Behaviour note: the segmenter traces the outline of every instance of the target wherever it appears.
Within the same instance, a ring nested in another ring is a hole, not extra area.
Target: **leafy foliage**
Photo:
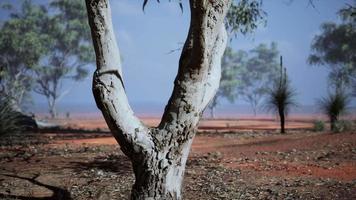
[[[94,54],[93,48],[91,44],[90,30],[87,21],[87,16],[84,1],[78,0],[55,0],[50,3],[50,8],[57,11],[57,14],[48,17],[49,23],[44,25],[46,28],[47,34],[50,35],[51,40],[47,43],[48,48],[48,52],[45,56],[45,62],[42,62],[39,67],[34,70],[37,76],[36,86],[34,91],[45,96],[48,100],[50,112],[52,117],[56,117],[56,111],[55,106],[57,101],[67,93],[61,91],[61,83],[64,79],[69,78],[77,81],[85,78],[88,74],[87,70],[85,66],[93,62]]]
[[[52,116],[55,116],[55,107],[56,101],[66,93],[62,91],[61,87],[63,79],[71,79],[77,81],[81,80],[87,76],[88,72],[86,68],[87,65],[94,62],[94,55],[89,28],[87,21],[87,16],[84,1],[80,0],[53,0],[50,4],[42,5],[35,4],[30,0],[24,0],[21,5],[20,10],[12,9],[16,6],[5,6],[10,13],[9,18],[0,29],[0,49],[1,55],[0,59],[1,69],[0,78],[1,90],[9,96],[18,101],[17,105],[21,104],[23,96],[30,93],[31,89],[47,98]]]
[[[240,98],[251,104],[255,115],[259,105],[268,92],[271,85],[271,80],[278,78],[278,66],[277,57],[279,53],[277,47],[276,43],[272,42],[269,48],[266,44],[261,44],[254,48],[249,53],[241,50],[234,52],[232,48],[228,47],[226,49],[222,59],[222,74],[219,89],[216,96],[209,105],[209,109],[213,112],[213,109],[218,105],[218,101],[222,98],[225,98],[231,102],[235,102],[236,98]]]
[[[225,98],[232,103],[233,102],[234,102],[238,95],[236,89],[239,84],[240,84],[240,80],[237,77],[241,70],[244,62],[244,58],[247,56],[246,52],[242,51],[234,52],[231,47],[227,47],[225,50],[222,60],[222,64],[221,67],[222,69],[219,89],[217,93],[209,105],[209,108],[211,112],[211,116],[213,119],[214,115],[214,110],[218,103],[221,98]]]
[[[317,120],[313,122],[313,130],[316,132],[324,131],[325,129],[325,123],[323,121]]]
[[[356,96],[356,92],[356,70],[356,8],[352,6],[347,6],[339,11],[338,13],[342,21],[339,25],[333,22],[328,22],[321,25],[321,34],[315,36],[311,46],[312,52],[308,59],[310,64],[319,65],[327,65],[331,68],[331,72],[329,75],[329,79],[332,87],[344,87],[354,88],[354,92]]]
[[[267,110],[267,111],[271,111],[278,114],[280,118],[281,124],[281,133],[285,133],[285,118],[288,114],[290,110],[292,107],[297,105],[295,99],[296,94],[295,90],[291,87],[290,82],[287,76],[286,69],[285,67],[283,73],[282,58],[281,59],[281,69],[280,76],[279,78],[274,80],[273,86],[269,90],[265,106]]]
[[[228,12],[226,19],[226,23],[228,30],[236,35],[239,32],[245,35],[245,34],[253,32],[258,26],[260,24],[265,24],[266,22],[265,18],[267,14],[266,13],[262,8],[262,1],[260,0],[241,0],[237,2],[235,1],[234,0]]]
[[[328,96],[318,100],[318,104],[322,112],[327,115],[330,121],[332,131],[333,130],[335,130],[336,126],[335,126],[337,121],[339,120],[340,115],[344,114],[347,110],[347,109],[349,102],[349,96],[342,90],[336,90],[336,92],[334,93],[329,93]]]
[[[282,112],[287,116],[292,106],[295,106],[296,104],[294,97],[296,96],[296,93],[294,89],[290,86],[290,82],[285,75],[284,75],[281,82],[277,81],[274,83],[267,96],[267,110],[272,111],[276,113]]]
[[[17,12],[10,6],[5,6],[6,9],[10,9],[10,19],[6,21],[1,25],[0,30],[0,91],[10,98],[14,103],[13,105],[19,108],[24,101],[25,97],[28,97],[34,82],[32,72],[43,55],[47,51],[46,44],[49,40],[49,36],[44,34],[44,30],[41,24],[46,21],[47,10],[42,6],[32,4],[30,0],[25,0]]]
[[[269,89],[271,85],[271,80],[278,78],[278,62],[277,60],[279,52],[277,48],[277,43],[272,42],[269,47],[265,44],[261,44],[256,47],[250,51],[250,56],[246,62],[245,66],[244,66],[239,74],[238,78],[241,82],[237,89],[238,94],[247,102],[251,105],[256,115],[257,109],[265,95],[269,93]]]

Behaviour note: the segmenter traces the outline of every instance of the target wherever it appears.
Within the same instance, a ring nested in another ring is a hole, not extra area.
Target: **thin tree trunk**
[[[281,133],[284,134],[285,132],[285,115],[283,111],[280,111],[280,119]]]
[[[159,126],[155,128],[148,128],[134,115],[126,96],[122,76],[120,56],[113,30],[108,0],[86,0],[89,22],[96,54],[97,66],[93,79],[93,93],[98,107],[102,112],[107,123],[112,133],[120,145],[122,150],[131,160],[136,180],[132,190],[131,199],[181,199],[181,189],[185,166],[186,162],[199,120],[206,106],[216,93],[220,81],[221,69],[221,59],[226,46],[227,35],[224,25],[224,19],[230,4],[229,0],[224,1],[190,0],[191,20],[189,32],[180,58],[178,73],[174,83],[174,88]]]
[[[210,115],[211,119],[215,119],[215,107],[210,107]]]
[[[253,111],[254,117],[258,116],[257,115],[257,107],[255,103],[251,103],[251,104]]]
[[[49,110],[50,115],[52,119],[56,118],[57,116],[56,106],[56,102],[54,98],[53,99],[50,97],[48,97],[47,100],[48,100]]]
[[[332,117],[334,116],[330,117],[330,127],[332,131],[335,131],[336,128],[335,125],[337,121],[337,117]]]

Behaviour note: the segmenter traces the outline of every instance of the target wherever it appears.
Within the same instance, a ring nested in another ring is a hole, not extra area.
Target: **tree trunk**
[[[54,98],[53,99],[50,97],[48,97],[47,100],[48,100],[49,110],[50,115],[52,119],[56,118],[57,116],[56,106],[56,102]]]
[[[210,117],[211,119],[215,119],[215,107],[210,107]]]
[[[284,111],[280,109],[279,112],[280,119],[281,133],[284,134],[285,132],[285,115]]]
[[[333,116],[331,116],[330,119],[330,127],[331,131],[335,131],[336,128],[335,125],[337,121],[337,117]]]
[[[50,113],[52,119],[56,118],[57,116],[57,112],[55,106],[51,106],[53,107],[50,107],[49,113]]]
[[[258,116],[257,115],[257,105],[254,103],[251,104],[253,111],[254,117]]]
[[[174,84],[174,89],[165,110],[159,126],[155,128],[148,128],[135,116],[128,102],[123,83],[120,55],[112,27],[111,15],[108,0],[86,0],[89,21],[96,55],[97,67],[93,79],[93,93],[98,107],[101,111],[112,133],[120,145],[122,150],[130,159],[132,163],[136,180],[132,190],[131,199],[181,199],[181,189],[185,166],[186,162],[199,120],[206,106],[216,93],[220,81],[221,69],[221,59],[226,46],[227,36],[224,24],[224,19],[231,2],[227,0],[208,1],[204,0],[190,0],[191,20],[189,32],[179,62],[179,69]]]

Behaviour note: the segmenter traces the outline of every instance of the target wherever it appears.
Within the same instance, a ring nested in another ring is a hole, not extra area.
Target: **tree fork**
[[[174,89],[165,110],[159,126],[155,128],[148,128],[135,116],[128,102],[123,83],[120,55],[113,30],[110,9],[108,0],[86,0],[89,23],[96,55],[97,68],[93,78],[93,93],[98,107],[101,111],[112,133],[120,145],[123,152],[131,159],[136,179],[132,190],[131,199],[181,199],[181,188],[186,162],[199,120],[206,106],[214,96],[219,86],[221,67],[221,59],[226,46],[227,36],[224,24],[224,19],[231,2],[227,0],[210,1],[206,0],[190,0],[191,20],[189,31],[179,62],[179,69],[174,84]]]

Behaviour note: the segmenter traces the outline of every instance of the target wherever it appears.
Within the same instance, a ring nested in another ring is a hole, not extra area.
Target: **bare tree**
[[[161,121],[158,127],[150,128],[144,125],[133,113],[128,101],[123,83],[120,54],[113,31],[111,13],[108,0],[86,0],[88,15],[97,61],[97,68],[94,74],[93,83],[93,92],[98,107],[102,112],[111,131],[120,145],[123,152],[131,159],[136,179],[132,189],[131,199],[181,199],[181,188],[186,162],[199,120],[203,111],[218,89],[221,70],[221,59],[226,46],[227,35],[224,24],[225,17],[231,3],[229,0],[216,0],[212,1],[202,0],[190,0],[191,20],[189,32],[180,57],[178,73],[175,80],[173,92],[166,107]]]

